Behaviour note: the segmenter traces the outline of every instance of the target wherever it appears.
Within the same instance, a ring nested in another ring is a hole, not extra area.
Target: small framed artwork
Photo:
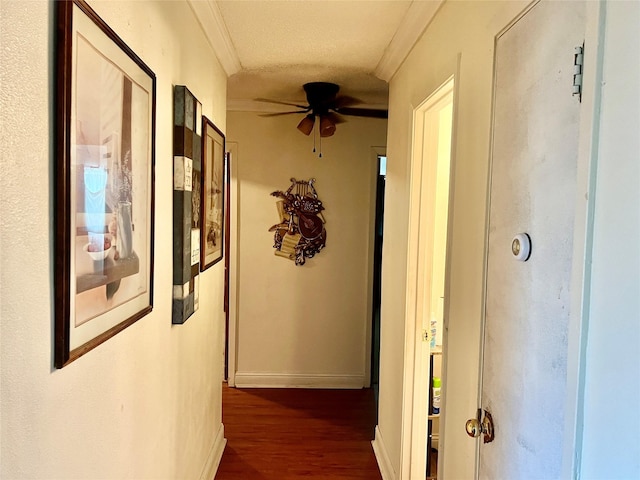
[[[203,155],[202,176],[202,201],[203,223],[201,231],[201,269],[205,270],[218,262],[223,258],[224,230],[224,206],[225,137],[219,129],[207,118],[203,116],[202,123],[203,127],[202,146]]]
[[[156,78],[151,70],[83,0],[57,2],[57,73],[55,197],[55,367],[62,368],[140,319],[152,310],[153,292],[154,171]]]

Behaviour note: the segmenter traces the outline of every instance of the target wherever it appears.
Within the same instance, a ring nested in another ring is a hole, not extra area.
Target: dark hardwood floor
[[[328,479],[359,479],[376,480],[381,478],[371,444],[376,420],[375,404],[373,390],[264,389],[242,389],[228,388],[225,383],[223,387],[223,421],[228,442],[215,480],[286,480],[303,478]]]

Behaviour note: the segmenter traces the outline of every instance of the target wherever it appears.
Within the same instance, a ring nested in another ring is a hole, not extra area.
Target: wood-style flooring
[[[381,478],[371,444],[376,420],[375,402],[372,390],[264,389],[244,389],[228,388],[225,383],[223,387],[223,421],[228,441],[215,480],[277,480],[306,479],[358,479],[377,480]]]

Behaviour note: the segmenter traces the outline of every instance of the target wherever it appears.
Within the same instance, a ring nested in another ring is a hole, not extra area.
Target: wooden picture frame
[[[202,121],[202,150],[203,154],[202,169],[202,199],[201,208],[203,220],[201,231],[201,270],[203,271],[220,261],[224,256],[225,208],[225,183],[224,179],[225,165],[225,136],[209,119],[203,116]]]
[[[57,368],[62,368],[151,312],[153,303],[154,188],[156,79],[153,72],[83,0],[68,0],[57,2],[56,115],[55,212],[55,340],[54,363]]]

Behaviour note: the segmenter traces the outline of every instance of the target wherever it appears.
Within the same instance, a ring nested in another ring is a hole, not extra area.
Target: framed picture
[[[152,311],[153,295],[153,266],[155,103],[156,82],[154,73],[83,0],[57,2],[57,95],[56,114],[57,125],[55,207],[55,367],[62,368]]]
[[[203,116],[202,123],[203,127],[202,146],[203,157],[202,168],[202,204],[201,208],[202,214],[201,243],[201,269],[204,270],[212,266],[223,258],[224,230],[224,198],[225,138],[221,131],[207,118]]]
[[[173,175],[173,277],[172,324],[183,324],[199,309],[199,280],[201,253],[201,235],[203,220],[201,212],[202,208],[202,105],[185,85],[175,85],[174,90],[173,163],[174,168]]]

